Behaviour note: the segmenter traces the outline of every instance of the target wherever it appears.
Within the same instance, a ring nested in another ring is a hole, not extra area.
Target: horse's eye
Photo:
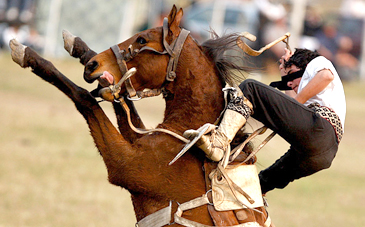
[[[142,45],[147,43],[147,40],[146,39],[142,37],[138,37],[137,39],[137,43],[142,44]]]

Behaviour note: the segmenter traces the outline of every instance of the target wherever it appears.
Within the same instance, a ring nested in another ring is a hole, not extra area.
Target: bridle
[[[119,46],[117,45],[112,46],[111,49],[115,56],[120,70],[123,76],[121,80],[117,84],[110,87],[109,88],[115,98],[119,98],[119,93],[121,89],[121,86],[124,82],[128,94],[127,98],[133,101],[148,97],[159,95],[163,92],[163,88],[146,91],[141,91],[137,92],[134,88],[130,78],[135,72],[130,75],[125,75],[128,70],[126,63],[134,58],[137,54],[147,50],[161,55],[168,54],[169,58],[166,75],[166,82],[172,82],[176,77],[176,70],[181,52],[186,39],[189,35],[190,31],[182,29],[178,37],[170,45],[166,40],[168,33],[168,19],[164,17],[163,26],[163,41],[164,51],[158,51],[150,46],[145,46],[140,49],[133,49],[133,45],[129,45],[128,50],[120,50]]]
[[[169,45],[166,40],[168,33],[168,19],[165,17],[163,24],[163,39],[164,51],[157,51],[156,49],[146,46],[142,47],[140,50],[134,49],[131,44],[126,52],[126,50],[120,50],[119,46],[117,45],[112,46],[111,49],[115,56],[120,70],[123,76],[117,84],[104,88],[99,91],[99,95],[103,97],[104,92],[114,96],[114,102],[119,102],[127,115],[127,121],[130,126],[136,133],[143,134],[148,134],[154,132],[163,132],[171,135],[185,143],[189,143],[189,140],[176,133],[166,129],[159,128],[147,130],[134,127],[131,121],[130,110],[123,97],[119,95],[123,82],[128,94],[127,99],[134,101],[147,97],[157,96],[163,92],[164,86],[161,87],[163,88],[146,91],[136,91],[133,86],[130,78],[138,71],[134,68],[128,69],[126,62],[132,60],[135,56],[143,51],[153,51],[153,52],[161,55],[168,54],[169,58],[166,75],[166,80],[165,84],[173,81],[176,77],[176,71],[178,62],[184,43],[190,32],[184,29],[182,29],[178,37]]]

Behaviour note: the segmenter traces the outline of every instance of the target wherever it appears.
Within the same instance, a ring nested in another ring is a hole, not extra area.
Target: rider
[[[236,95],[241,91],[231,92],[231,98],[219,126],[210,133],[205,135],[196,144],[206,153],[207,157],[215,161],[221,160],[225,152],[238,130],[244,126],[247,119],[250,115],[281,136],[291,145],[289,150],[271,166],[259,173],[261,188],[263,194],[275,188],[283,188],[296,179],[310,175],[324,169],[329,168],[336,154],[342,137],[346,111],[345,95],[341,81],[334,67],[330,61],[316,52],[305,49],[296,49],[294,54],[285,48],[285,53],[280,60],[279,68],[283,80],[271,83],[271,87],[250,78],[238,85],[244,96]],[[188,130],[183,134],[190,139],[199,133],[199,130]],[[272,87],[285,91],[286,95]]]

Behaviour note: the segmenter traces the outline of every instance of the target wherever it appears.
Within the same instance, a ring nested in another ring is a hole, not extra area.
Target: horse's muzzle
[[[99,66],[98,62],[96,61],[90,61],[85,65],[84,74],[84,80],[89,83],[91,83],[93,82],[101,76],[102,75],[92,75],[92,74]]]

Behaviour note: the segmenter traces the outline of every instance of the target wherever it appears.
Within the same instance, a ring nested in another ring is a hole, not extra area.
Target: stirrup
[[[169,164],[170,165],[171,165],[175,162],[184,154],[198,141],[201,137],[214,129],[215,129],[216,126],[212,124],[207,123],[198,129],[199,133],[198,132],[197,136],[184,146],[184,147],[175,157]]]

